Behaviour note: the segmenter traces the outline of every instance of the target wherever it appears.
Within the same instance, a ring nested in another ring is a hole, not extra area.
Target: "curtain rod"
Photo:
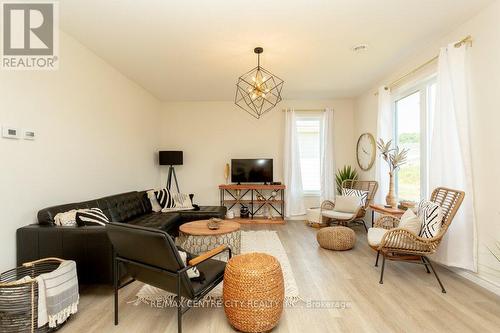
[[[323,112],[326,110],[324,109],[295,109],[291,108],[289,109],[283,109],[282,112],[294,111],[303,112],[307,111],[308,112]]]
[[[409,72],[403,75],[389,84],[390,85],[384,86],[385,90],[388,90],[396,86],[407,78],[413,75],[418,72],[422,69],[434,62],[438,59],[439,55],[437,55],[420,65],[415,68]],[[472,36],[469,35],[454,44],[454,48],[458,48],[466,44],[472,45]],[[376,94],[374,95],[378,95],[378,91],[374,93]]]

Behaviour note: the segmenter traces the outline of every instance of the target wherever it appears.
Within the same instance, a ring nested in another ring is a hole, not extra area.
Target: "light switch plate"
[[[4,138],[17,139],[20,137],[19,129],[15,127],[11,126],[4,125],[3,127],[2,125],[2,135]]]
[[[33,130],[24,130],[24,139],[27,140],[35,140],[36,134],[35,136],[35,131]]]

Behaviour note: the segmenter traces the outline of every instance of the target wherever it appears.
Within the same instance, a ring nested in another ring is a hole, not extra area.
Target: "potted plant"
[[[382,139],[378,139],[377,146],[383,159],[388,163],[389,167],[389,174],[390,180],[389,187],[389,192],[386,197],[386,204],[394,208],[398,207],[397,206],[397,202],[395,197],[394,182],[394,175],[400,168],[403,165],[407,162],[407,157],[408,149],[400,149],[397,145],[395,148],[391,148],[392,144],[392,140],[389,140],[386,144]]]
[[[356,169],[351,167],[350,165],[345,165],[342,169],[338,169],[336,174],[335,176],[336,178],[337,192],[340,196],[342,193],[342,185],[345,180],[355,180],[359,177],[358,176]]]

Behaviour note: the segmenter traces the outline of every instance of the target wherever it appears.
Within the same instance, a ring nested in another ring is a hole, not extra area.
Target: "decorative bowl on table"
[[[220,228],[220,223],[222,220],[218,218],[211,218],[207,223],[207,225],[208,229],[212,230],[216,230]]]

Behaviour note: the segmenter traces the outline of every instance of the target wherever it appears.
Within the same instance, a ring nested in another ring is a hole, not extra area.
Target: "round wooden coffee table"
[[[207,226],[208,220],[201,220],[197,221],[189,222],[179,226],[179,237],[176,238],[176,244],[185,250],[196,255],[206,252],[221,245],[227,245],[231,250],[233,254],[240,254],[241,243],[240,224],[236,222],[224,220],[220,222],[220,227],[216,230],[210,230]]]

